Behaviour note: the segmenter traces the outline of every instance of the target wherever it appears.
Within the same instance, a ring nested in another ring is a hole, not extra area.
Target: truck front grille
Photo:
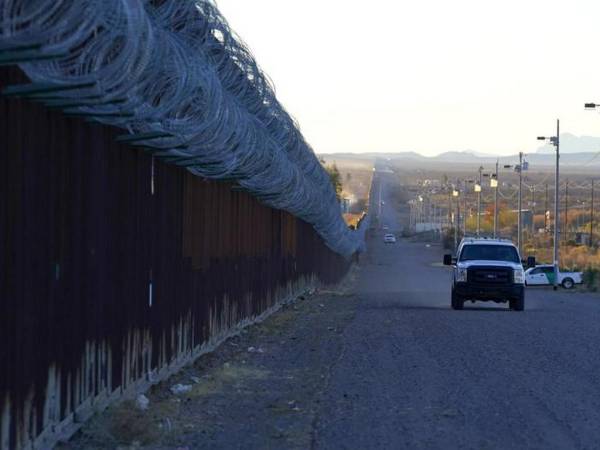
[[[501,267],[474,267],[468,269],[468,281],[473,283],[485,285],[506,285],[512,283],[512,269]]]

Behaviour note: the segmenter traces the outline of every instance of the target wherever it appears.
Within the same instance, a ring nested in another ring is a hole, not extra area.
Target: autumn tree
[[[338,201],[342,200],[341,199],[342,186],[341,175],[335,163],[331,165],[326,165],[325,168],[329,175],[333,186],[335,190]]]

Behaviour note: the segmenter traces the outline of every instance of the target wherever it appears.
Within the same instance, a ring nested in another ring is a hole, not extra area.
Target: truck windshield
[[[518,263],[520,262],[518,253],[514,247],[506,245],[487,245],[465,245],[461,252],[459,261],[479,260],[502,261],[507,262]]]

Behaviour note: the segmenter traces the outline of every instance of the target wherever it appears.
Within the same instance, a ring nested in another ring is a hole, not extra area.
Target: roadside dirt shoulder
[[[143,411],[135,401],[125,402],[92,419],[70,442],[59,445],[59,449],[123,449],[146,448],[151,449],[174,448],[184,449],[203,448],[310,448],[323,392],[327,387],[331,371],[344,351],[343,331],[354,318],[358,297],[351,294],[356,278],[356,268],[342,285],[332,290],[322,290],[286,306],[262,323],[248,328],[170,379],[153,387],[146,396],[149,401],[147,408]]]

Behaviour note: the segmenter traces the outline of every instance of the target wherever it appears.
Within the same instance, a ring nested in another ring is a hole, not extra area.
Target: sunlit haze
[[[317,153],[339,152],[414,151],[429,155],[451,150],[465,150],[501,154],[536,150],[536,135],[553,133],[556,119],[560,117],[563,130],[578,135],[600,136],[600,115],[582,109],[585,102],[600,101],[600,3],[596,0],[508,0],[501,2],[474,0],[439,0],[419,1],[373,0],[369,2],[350,0],[307,0],[300,2],[273,0],[220,0],[216,3],[233,28],[248,45],[264,70],[274,82],[279,99],[298,121],[305,136]]]

